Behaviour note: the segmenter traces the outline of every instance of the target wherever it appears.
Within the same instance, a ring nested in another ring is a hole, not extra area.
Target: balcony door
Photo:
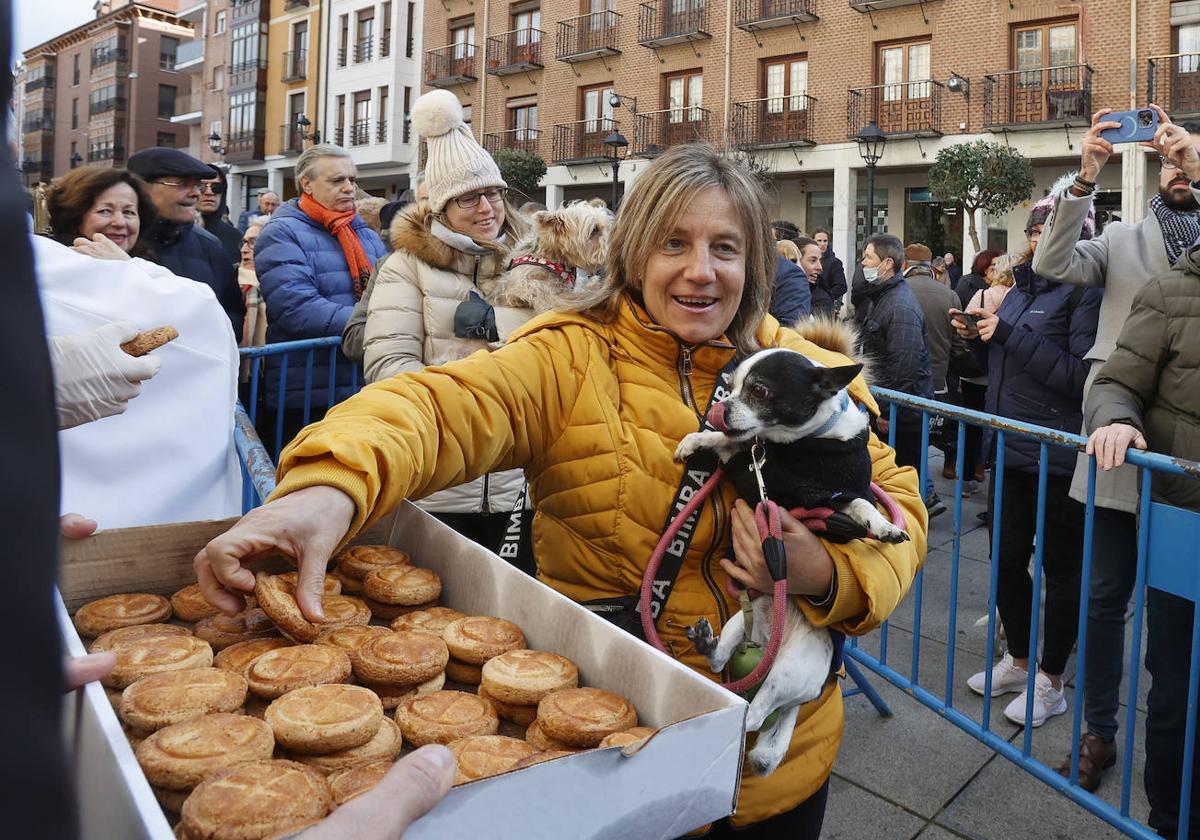
[[[514,64],[524,61],[537,61],[541,34],[540,32],[541,20],[540,8],[530,8],[512,13],[513,47]]]
[[[450,58],[450,67],[447,76],[474,76],[473,62],[475,47],[475,26],[473,18],[462,22],[453,24],[450,31],[452,48]]]
[[[1013,37],[1014,80],[1011,86],[1011,122],[1018,123],[1065,120],[1088,117],[1083,99],[1082,68],[1078,65],[1077,26],[1074,21],[1043,24],[1014,28]]]
[[[807,136],[808,113],[807,102],[808,63],[806,58],[792,58],[783,60],[773,60],[763,64],[763,98],[759,106],[760,141],[766,143],[776,143]]]
[[[1200,22],[1176,26],[1173,33],[1173,51],[1178,57],[1172,61],[1170,83],[1170,107],[1173,112],[1188,113],[1200,112]]]
[[[609,98],[615,89],[610,85],[602,85],[581,90],[581,106],[582,122],[578,152],[574,157],[580,158],[604,156],[606,151],[603,141],[614,129],[613,108]]]
[[[932,87],[930,67],[931,46],[928,40],[901,44],[882,45],[877,50],[877,77],[879,81],[875,99],[875,115],[877,126],[886,133],[908,133],[930,128],[932,124]]]

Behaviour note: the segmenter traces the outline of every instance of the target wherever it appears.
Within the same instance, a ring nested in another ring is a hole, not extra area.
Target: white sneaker
[[[1010,653],[1005,652],[1001,660],[992,668],[991,696],[997,696],[1018,691],[1024,691],[1027,683],[1028,675],[1027,669],[1015,666]],[[982,696],[985,690],[986,672],[981,671],[968,679],[967,684],[972,691]]]
[[[1054,688],[1049,678],[1040,671],[1035,678],[1033,706],[1031,724],[1034,728],[1040,727],[1049,717],[1064,714],[1068,709],[1063,692]],[[1024,726],[1025,722],[1027,692],[1023,692],[1004,709],[1004,716],[1011,722],[1019,726]]]

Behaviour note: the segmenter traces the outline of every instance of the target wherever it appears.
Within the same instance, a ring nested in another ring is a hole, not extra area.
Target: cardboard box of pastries
[[[459,785],[427,816],[413,825],[405,836],[411,840],[469,836],[495,838],[676,837],[730,813],[736,799],[743,748],[744,701],[532,579],[408,503],[354,541],[363,544],[389,544],[410,554],[413,565],[433,569],[444,586],[438,603],[469,615],[502,617],[523,630],[528,648],[559,653],[578,666],[579,685],[605,689],[631,701],[640,726],[658,730],[647,740],[587,750],[547,760],[523,762],[517,770]],[[103,686],[95,683],[65,700],[66,730],[80,803],[82,837],[170,840],[176,836],[136,757]],[[192,557],[210,539],[228,528],[234,519],[121,529],[64,545],[60,573],[60,619],[68,653],[79,656],[87,651],[70,617],[83,604],[111,594],[139,592],[169,596],[194,581]],[[276,564],[267,571],[286,571],[289,566]]]

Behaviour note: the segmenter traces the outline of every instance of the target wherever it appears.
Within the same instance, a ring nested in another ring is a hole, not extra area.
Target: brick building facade
[[[773,212],[807,229],[830,226],[838,252],[857,251],[866,216],[864,165],[852,136],[872,120],[890,136],[876,176],[875,227],[958,253],[971,250],[960,216],[929,198],[925,176],[939,148],[976,137],[1008,143],[1034,161],[1039,194],[1078,159],[1079,139],[1095,108],[1128,109],[1145,103],[1153,74],[1154,95],[1176,115],[1199,111],[1200,2],[1006,0],[574,0],[446,0],[425,6],[423,84],[452,89],[469,109],[473,132],[489,148],[516,147],[534,150],[548,162],[547,201],[610,195],[612,149],[603,142],[615,129],[630,142],[618,178],[629,184],[659,148],[700,138],[747,156],[771,173]],[[1139,218],[1154,177],[1141,151],[1114,161],[1103,173],[1098,205],[1104,218]],[[995,245],[1016,248],[1022,242],[1026,205],[1003,219],[977,220]]]

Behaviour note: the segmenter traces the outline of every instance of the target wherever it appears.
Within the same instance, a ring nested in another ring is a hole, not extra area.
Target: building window
[[[538,120],[537,116],[538,110],[536,99],[523,98],[508,102],[507,127],[513,134],[514,140],[535,140],[537,136]]]
[[[540,42],[540,7],[535,7],[512,11],[512,29],[516,33],[514,42],[517,47],[522,47]]]
[[[306,94],[303,91],[289,95],[288,100],[289,125],[294,128],[298,125],[299,119],[305,112]]]
[[[613,89],[611,83],[589,88],[582,89],[580,95],[580,104],[581,118],[584,122],[584,133],[589,134],[601,133],[609,134],[613,129],[613,111],[610,99]]]
[[[257,124],[257,91],[246,91],[230,95],[229,126],[229,139],[243,140],[253,135]]]
[[[360,63],[368,61],[373,57],[374,7],[365,9],[356,12],[355,46],[355,63]]]
[[[454,45],[452,58],[457,61],[473,58],[474,53],[475,27],[473,16],[450,22],[450,44]]]
[[[125,105],[123,94],[123,86],[119,84],[110,84],[103,87],[92,89],[89,96],[89,115],[96,115],[110,111],[123,109]]]
[[[1077,28],[1075,22],[1058,22],[1014,29],[1013,53],[1015,61],[1014,71],[1039,71],[1045,68],[1056,68],[1077,64]]]
[[[412,88],[405,85],[403,93],[403,134],[402,141],[406,143],[410,142],[411,120],[410,116],[412,96]]]
[[[1035,25],[1024,25],[1013,29],[1012,53],[1014,65],[1009,101],[1011,105],[1011,119],[1015,122],[1033,122],[1064,118],[1080,118],[1088,116],[1080,92],[1083,85],[1083,72],[1078,63],[1078,34],[1076,21],[1059,21]]]
[[[309,29],[307,20],[296,23],[292,30],[291,49],[296,57],[294,60],[298,61],[297,69],[302,71],[306,70],[307,53],[309,37]]]
[[[91,51],[91,68],[93,72],[100,68],[116,62],[126,62],[126,40],[124,36],[115,34],[95,44]]]
[[[79,100],[76,98],[72,100],[71,113],[71,129],[78,129],[78,104]]]
[[[807,98],[808,65],[806,57],[782,60],[774,59],[763,63],[763,96],[765,100],[765,112],[773,114],[807,109]]]
[[[340,146],[344,146],[346,138],[345,131],[345,95],[338,95],[336,102],[336,128],[335,143]]]
[[[216,13],[214,25],[214,34],[223,34],[226,30],[226,12],[222,10]]]
[[[166,36],[161,36],[160,41],[160,70],[174,71],[176,66],[176,59],[179,42],[177,38]]]
[[[369,130],[371,114],[371,90],[354,92],[353,97],[353,122],[351,128],[350,146],[363,145],[369,142]]]
[[[221,135],[222,131],[222,120],[215,120],[210,123],[210,134],[214,134]]]
[[[670,112],[667,119],[671,123],[679,123],[695,121],[702,119],[703,78],[702,71],[692,70],[666,77],[666,90],[667,108]]]
[[[156,146],[160,147],[173,149],[177,147],[177,138],[175,133],[171,132],[157,132],[156,139]]]
[[[414,32],[415,2],[409,2],[407,7],[406,28],[406,45],[405,54],[408,59],[414,57]]]
[[[158,85],[158,114],[159,118],[169,118],[176,115],[176,107],[177,89],[175,86],[163,85]]]
[[[880,47],[878,54],[878,77],[883,86],[881,96],[883,102],[900,102],[904,100],[927,99],[931,94],[930,71],[930,43],[926,41]]]
[[[389,111],[389,87],[385,86],[379,89],[379,106],[378,111],[379,115],[377,127],[376,141],[381,143],[386,142],[387,136],[387,127]]]
[[[213,67],[212,80],[212,89],[215,91],[219,91],[224,89],[224,84],[225,68],[222,66]]]
[[[1194,73],[1200,70],[1200,23],[1191,23],[1175,27],[1172,35],[1174,44],[1173,51],[1180,56],[1178,73]]]
[[[78,85],[80,81],[80,72],[81,56],[77,52],[73,57],[73,78],[72,85]]]
[[[266,35],[264,30],[265,25],[255,22],[251,22],[235,26],[232,31],[232,38],[230,72],[237,73],[257,69],[261,55],[265,54],[265,47]]]
[[[382,20],[382,30],[380,44],[380,57],[383,58],[390,56],[391,52],[392,26],[392,3],[389,1],[382,4],[381,14]]]
[[[76,168],[78,164],[76,158],[78,157],[77,146],[77,141],[71,141],[70,146],[70,155],[69,159],[70,163],[70,168]]]
[[[339,36],[338,67],[345,67],[347,63],[347,54],[349,35],[349,16],[345,14],[340,16]]]

